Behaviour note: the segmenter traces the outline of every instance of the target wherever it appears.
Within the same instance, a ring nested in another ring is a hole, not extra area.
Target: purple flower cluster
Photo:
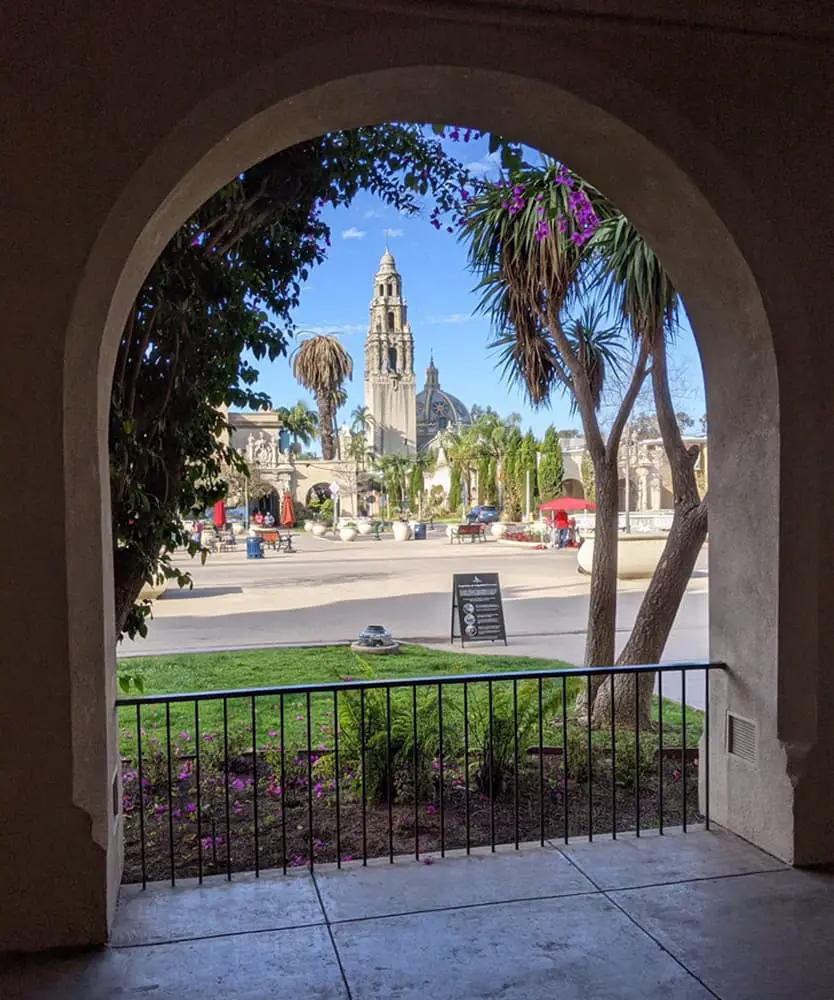
[[[501,203],[501,207],[507,210],[511,217],[512,216],[523,210],[526,206],[526,202],[524,197],[525,189],[525,185],[521,184],[517,184],[511,187],[509,182],[503,180],[498,182],[496,186],[500,189],[506,188],[508,193],[505,199]]]

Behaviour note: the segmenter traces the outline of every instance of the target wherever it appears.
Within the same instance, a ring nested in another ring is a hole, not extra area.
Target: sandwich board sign
[[[503,641],[507,646],[507,640],[499,578],[498,573],[480,573],[476,574],[453,574],[451,630],[451,642],[460,637],[462,647],[466,642]]]

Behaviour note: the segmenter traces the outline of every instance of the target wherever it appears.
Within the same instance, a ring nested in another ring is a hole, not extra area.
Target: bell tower
[[[402,294],[402,280],[390,251],[386,248],[375,276],[370,309],[370,324],[365,347],[365,404],[374,422],[368,430],[368,443],[376,455],[413,454],[416,450],[416,387],[414,371],[413,340],[407,317],[407,306]]]

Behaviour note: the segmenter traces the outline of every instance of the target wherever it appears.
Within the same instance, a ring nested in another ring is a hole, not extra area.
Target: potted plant
[[[358,521],[356,526],[359,534],[365,536],[371,534],[373,530],[373,524],[368,518],[363,518]]]
[[[323,537],[327,530],[327,525],[323,521],[317,520],[312,523],[311,533],[316,537]]]
[[[339,532],[341,540],[347,542],[353,542],[356,538],[358,533],[356,523],[352,521],[349,521],[340,527]]]
[[[399,542],[408,540],[411,536],[411,529],[407,521],[401,520],[395,520],[392,525],[392,531],[394,540]]]

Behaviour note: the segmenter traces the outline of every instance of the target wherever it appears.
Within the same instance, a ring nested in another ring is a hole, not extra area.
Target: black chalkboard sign
[[[507,640],[499,578],[497,573],[482,573],[478,574],[454,574],[453,581],[451,631],[451,642],[455,641],[456,621],[462,646],[467,642],[502,641],[507,645]]]

